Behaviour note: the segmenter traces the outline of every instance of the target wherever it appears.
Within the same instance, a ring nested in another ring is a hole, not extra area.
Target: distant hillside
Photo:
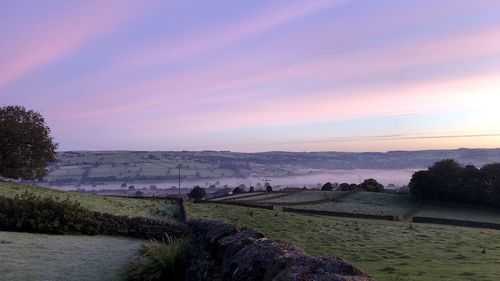
[[[280,177],[315,174],[326,170],[373,169],[398,169],[425,168],[437,161],[446,158],[453,158],[464,164],[472,164],[478,166],[493,162],[500,162],[500,149],[459,149],[457,150],[399,151],[393,151],[384,153],[316,152],[283,152],[241,153],[222,151],[202,151],[196,152],[186,151],[67,151],[58,153],[58,162],[49,168],[49,174],[44,181],[51,184],[91,184],[97,182],[122,182],[174,180],[178,178],[179,174],[178,164],[181,164],[181,179],[214,179],[238,177],[243,178],[252,176],[263,177]]]

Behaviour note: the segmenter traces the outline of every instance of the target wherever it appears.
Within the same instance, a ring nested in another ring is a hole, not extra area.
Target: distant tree
[[[144,196],[144,193],[141,191],[136,191],[135,194],[135,196],[140,197],[140,196]]]
[[[201,186],[195,186],[189,193],[188,195],[190,199],[197,200],[201,200],[205,198],[206,197],[206,193],[205,189],[200,187]]]
[[[208,190],[213,191],[217,189],[216,187],[217,186],[213,184],[209,186]]]
[[[350,184],[346,183],[341,183],[338,188],[341,191],[350,191],[355,189],[357,187]]]
[[[232,194],[240,194],[246,192],[242,189],[243,188],[237,187],[233,189]]]
[[[135,186],[133,185],[131,185],[127,188],[130,190],[135,190]]]
[[[47,173],[46,167],[52,162],[56,161],[56,151],[58,144],[54,142],[50,134],[50,128],[45,124],[45,120],[40,113],[25,108],[21,106],[7,106],[0,108],[0,175],[4,177],[16,179],[43,179]]]
[[[331,191],[333,190],[333,186],[331,182],[328,182],[324,184],[321,188],[322,191]]]
[[[121,188],[126,188],[127,187],[127,183],[122,183],[121,186]]]
[[[268,192],[272,192],[273,190],[272,186],[271,185],[267,185],[266,187],[266,191]]]
[[[250,186],[249,191],[251,193],[253,193],[255,191],[253,186]]]
[[[365,179],[364,182],[359,185],[359,187],[367,191],[372,192],[383,192],[384,188],[384,186],[376,181],[376,180],[371,178],[369,179]]]

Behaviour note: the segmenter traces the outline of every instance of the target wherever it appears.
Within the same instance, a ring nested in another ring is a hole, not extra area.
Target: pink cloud
[[[146,1],[142,2],[132,1],[128,3],[121,1],[87,1],[67,7],[60,7],[56,14],[46,15],[38,19],[35,25],[24,29],[23,32],[14,34],[14,38],[2,38],[3,42],[8,42],[8,48],[2,52],[0,59],[0,87],[7,84],[30,72],[69,54],[89,42],[113,30],[126,21],[140,14],[151,5]]]

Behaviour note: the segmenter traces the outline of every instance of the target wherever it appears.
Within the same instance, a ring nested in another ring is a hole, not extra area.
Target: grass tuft
[[[174,281],[179,280],[183,280],[186,268],[189,262],[189,242],[185,239],[177,239],[175,240],[166,235],[166,239],[163,241],[152,240],[141,247],[139,251],[139,257],[128,264],[125,270],[125,280],[130,281],[141,281],[146,280],[151,281],[170,280]]]

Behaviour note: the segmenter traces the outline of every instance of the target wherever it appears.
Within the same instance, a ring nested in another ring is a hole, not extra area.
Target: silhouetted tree
[[[384,190],[384,186],[376,181],[376,180],[371,178],[369,179],[365,179],[364,182],[359,185],[359,187],[367,191],[372,192],[381,192]]]
[[[324,184],[321,189],[323,191],[329,191],[333,190],[334,187],[333,186],[331,182],[328,182]]]
[[[479,169],[472,165],[468,165],[464,167],[452,159],[448,159],[437,162],[427,170],[418,171],[413,175],[409,186],[412,197],[416,200],[437,200],[466,203],[494,206],[500,207],[500,164],[489,164]]]
[[[8,106],[0,108],[0,175],[9,178],[20,179],[43,179],[47,173],[46,166],[52,162],[56,161],[56,151],[58,144],[53,142],[53,139],[50,134],[50,128],[45,124],[45,120],[40,113],[25,108],[21,106]]]
[[[239,194],[244,193],[244,190],[242,188],[238,187],[237,187],[233,189],[232,194]]]
[[[206,193],[205,189],[200,187],[201,186],[195,186],[189,193],[188,195],[190,199],[197,200],[201,200],[205,198],[206,197]]]
[[[347,183],[341,183],[338,188],[340,189],[338,190],[344,191],[348,191],[352,190],[351,187],[351,185]]]
[[[252,193],[254,192],[254,187],[252,186],[250,186],[249,192]]]
[[[267,185],[266,187],[266,191],[268,192],[272,192],[273,190],[271,185]]]

